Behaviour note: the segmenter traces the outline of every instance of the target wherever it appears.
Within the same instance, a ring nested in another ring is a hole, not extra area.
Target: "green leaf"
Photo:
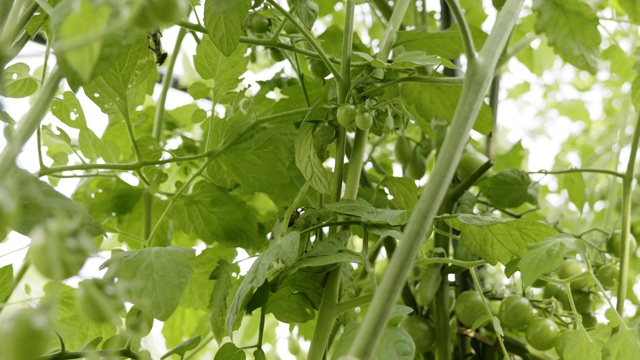
[[[219,1],[213,0],[206,0],[204,8],[204,21],[209,37],[215,46],[226,56],[230,56],[238,47],[240,36],[243,36],[243,23],[248,13],[248,6],[246,2],[236,2],[236,6],[229,6],[221,7],[217,6]]]
[[[578,0],[534,0],[533,9],[538,15],[535,26],[536,33],[546,33],[550,45],[562,59],[580,69],[586,70],[593,74],[598,70],[599,48],[601,37],[598,27],[599,23],[596,12],[588,3]]]
[[[443,31],[433,32],[427,32],[425,28],[419,28],[414,30],[404,31],[397,31],[398,37],[394,47],[401,46],[407,51],[425,51],[430,55],[437,55],[446,59],[453,59],[464,53],[464,48],[457,23]],[[488,36],[479,28],[474,26],[470,26],[473,41],[477,49],[481,48]]]
[[[73,11],[67,14],[59,29],[55,38],[59,46],[63,46],[81,41],[82,45],[72,47],[61,54],[70,66],[79,76],[82,81],[86,82],[90,80],[95,66],[99,58],[102,45],[102,37],[97,35],[104,31],[107,27],[112,8],[107,3],[97,7],[90,1],[82,1],[75,6]]]
[[[135,104],[134,98],[138,95],[138,86],[144,82],[151,71],[155,69],[155,61],[151,53],[148,48],[148,40],[145,38],[140,38],[137,42],[126,47],[121,55],[112,63],[111,67],[104,71],[101,75],[84,86],[85,94],[106,114],[118,114],[125,118],[129,118],[129,113],[134,109],[130,108]]]
[[[227,246],[240,247],[248,249],[259,245],[257,216],[254,209],[248,206],[240,199],[206,181],[200,181],[193,188],[190,194],[180,196],[173,207],[172,212],[174,218],[185,233],[195,235],[208,244],[218,242]]]
[[[162,248],[147,248],[143,250],[122,252],[113,256],[101,265],[100,269],[109,268],[105,278],[113,277],[118,278],[117,286],[122,289],[126,299],[157,319],[163,321],[167,319],[177,307],[181,296],[187,286],[193,270],[191,262],[194,256],[194,250],[190,248],[175,247],[171,246]]]
[[[63,99],[54,98],[52,102],[51,109],[52,114],[62,121],[66,125],[78,129],[82,129],[86,128],[86,119],[81,104],[73,92],[67,91],[63,93]]]
[[[537,205],[537,188],[532,183],[528,174],[520,169],[506,169],[495,175],[480,181],[478,185],[483,195],[489,199],[492,205],[502,208],[515,208],[527,202],[533,205]]]
[[[0,94],[5,97],[12,98],[21,98],[26,97],[36,92],[39,86],[39,81],[34,77],[29,74],[30,69],[28,65],[24,63],[16,63],[6,68],[2,74],[2,86],[0,86]]]
[[[372,58],[371,64],[375,67],[385,67],[393,69],[411,69],[416,67],[433,66],[441,65],[440,57],[433,55],[428,55],[422,51],[408,51],[397,55],[390,64]]]
[[[434,84],[412,83],[404,83],[399,86],[401,98],[406,105],[408,111],[420,121],[428,123],[436,117],[451,121],[459,101],[462,89],[461,85]],[[485,135],[489,134],[493,127],[493,121],[491,111],[487,104],[483,102],[473,128],[477,131]]]
[[[100,138],[98,138],[92,130],[88,128],[85,128],[80,131],[79,136],[79,141],[80,149],[85,157],[93,161],[95,161],[101,157],[102,149]]]
[[[181,301],[181,305],[201,310],[208,310],[212,296],[212,292],[216,283],[210,276],[214,269],[225,273],[228,267],[229,271],[236,268],[228,263],[233,260],[237,254],[235,249],[218,245],[215,245],[206,249],[192,260],[192,266],[194,270],[190,278],[189,283],[183,294]],[[221,264],[225,264],[224,268],[220,270]]]
[[[601,349],[592,341],[584,330],[572,330],[570,334],[564,339],[566,344],[562,355],[564,359],[598,360],[602,359],[601,353]]]
[[[187,91],[195,100],[208,98],[211,91],[211,87],[207,85],[202,82],[196,81],[188,87]],[[199,57],[198,61],[200,65],[197,66],[205,66],[207,70],[202,70],[209,72],[208,65],[205,61],[204,65]],[[199,56],[197,52],[194,58],[195,62],[195,57]]]
[[[13,281],[13,264],[3,266],[0,270],[0,299],[5,299],[11,292],[11,288]]]
[[[373,354],[372,360],[413,360],[415,355],[415,345],[413,340],[407,331],[398,327],[388,327],[384,329],[382,337]],[[358,327],[348,325],[339,340],[334,354],[334,358],[338,358],[343,355],[346,355],[357,334]]]
[[[208,336],[210,329],[208,318],[208,312],[203,310],[198,310],[188,307],[178,306],[171,316],[167,320],[163,322],[162,331],[167,348],[177,347],[184,343],[186,339],[190,339],[199,336]]]
[[[296,232],[292,232],[283,238],[278,238],[271,242],[269,248],[261,254],[252,265],[243,280],[235,294],[226,319],[226,323],[228,334],[232,335],[234,325],[239,314],[240,315],[249,300],[249,296],[253,290],[261,286],[267,278],[267,273],[274,266],[276,261],[286,258],[288,263],[291,259],[293,254],[297,254],[298,249],[296,243],[299,244],[299,241],[293,242],[300,235]]]
[[[116,334],[116,326],[106,323],[95,323],[83,315],[78,310],[77,299],[76,295],[77,289],[58,282],[51,282],[44,286],[45,295],[43,301],[55,305],[56,330],[64,340],[67,349],[72,350],[76,350],[80,349],[87,343],[87,339],[92,339],[100,337],[106,339]]]
[[[636,24],[640,24],[640,4],[635,0],[618,0],[618,4],[624,9],[624,11],[628,14],[630,21]]]
[[[637,328],[633,329],[620,328],[619,332],[613,334],[607,342],[603,350],[603,359],[608,360],[635,360],[640,352],[640,343],[638,339]]]
[[[583,243],[572,236],[567,234],[556,234],[544,240],[527,246],[529,250],[518,263],[518,267],[522,274],[523,285],[527,287],[534,283],[540,276],[557,270],[564,260],[565,254],[571,250],[582,253],[586,253]]]
[[[307,296],[296,288],[291,286],[286,286],[284,287],[279,287],[277,291],[270,295],[266,307],[266,311],[273,314],[275,318],[284,323],[304,323],[314,318],[315,314],[313,310],[313,306]]]
[[[539,242],[558,233],[552,226],[527,218],[508,220],[494,217],[464,214],[452,219],[445,220],[447,224],[461,231],[461,240],[468,250],[482,258],[493,266],[498,262],[506,264],[515,259],[520,258],[528,252],[527,244]]]
[[[295,159],[296,165],[300,170],[304,176],[310,183],[312,187],[322,194],[329,194],[331,190],[331,186],[332,172],[324,166],[316,154],[315,145],[313,137],[313,124],[309,123],[305,123],[300,127],[300,132],[295,142]]]
[[[175,347],[166,353],[161,357],[161,360],[169,357],[172,355],[177,354],[182,360],[187,351],[195,349],[199,344],[201,340],[201,336],[196,336],[196,337],[189,339]]]
[[[144,160],[155,161],[160,159],[163,153],[163,149],[157,139],[151,136],[146,136],[136,139],[136,142],[140,151],[141,155]]]
[[[389,177],[384,180],[383,184],[388,190],[390,195],[393,196],[393,201],[401,208],[407,210],[413,209],[417,203],[418,193],[417,185],[413,179],[406,177]]]
[[[318,16],[319,10],[318,6],[311,0],[291,0],[291,6],[295,6],[295,9],[293,13],[301,22],[306,28],[310,30],[315,22]]]
[[[523,147],[521,141],[519,141],[512,146],[510,150],[505,153],[497,155],[496,158],[495,165],[491,168],[497,172],[501,171],[505,169],[516,168],[523,168],[523,163],[526,159],[528,153]]]
[[[583,175],[582,173],[568,173],[558,175],[559,187],[563,188],[567,190],[569,196],[569,200],[575,204],[581,214],[584,208],[584,205],[587,201],[586,186]]]
[[[359,198],[355,200],[343,200],[339,202],[325,205],[327,209],[343,214],[361,217],[364,220],[375,222],[382,222],[394,226],[406,224],[409,218],[410,214],[407,210],[398,210],[382,209],[376,208],[365,200]]]
[[[236,50],[227,54],[216,48],[210,38],[205,36],[196,48],[196,53],[193,58],[195,67],[198,73],[204,79],[210,79],[214,81],[213,87],[214,97],[219,97],[225,93],[234,89],[239,85],[241,76],[246,70],[249,58],[245,56],[246,50],[246,46],[242,45],[234,48]]]
[[[226,343],[220,347],[213,360],[246,360],[246,355],[243,350],[238,348],[237,346],[232,343]]]
[[[210,314],[209,318],[211,329],[215,338],[218,343],[222,342],[222,340],[227,334],[225,326],[228,308],[227,299],[233,286],[232,277],[232,273],[234,270],[234,266],[224,260],[219,260],[217,266],[212,274],[215,273],[216,275],[215,279],[216,281],[212,291],[209,303],[210,310]]]

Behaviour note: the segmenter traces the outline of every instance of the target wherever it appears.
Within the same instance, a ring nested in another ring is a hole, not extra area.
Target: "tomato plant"
[[[48,349],[49,343],[54,337],[54,330],[53,321],[44,309],[23,308],[16,311],[9,317],[0,323],[0,334],[3,340],[3,345],[0,349],[0,353],[2,359],[11,360],[35,360],[40,358]]]
[[[434,8],[429,1],[220,0],[60,0],[52,1],[0,1],[0,285],[0,329],[6,321],[16,328],[15,344],[0,347],[0,358],[78,359],[99,357],[220,359],[337,358],[365,359],[556,358],[551,343],[564,358],[611,357],[638,347],[638,316],[629,310],[637,306],[638,256],[633,234],[639,233],[637,154],[640,136],[640,85],[633,46],[639,42],[640,15],[634,1],[446,1]],[[25,315],[47,314],[42,333]],[[622,251],[621,238],[629,238],[629,252]]]

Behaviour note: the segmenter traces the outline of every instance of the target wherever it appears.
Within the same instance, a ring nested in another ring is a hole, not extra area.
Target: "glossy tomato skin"
[[[622,245],[621,232],[620,230],[615,230],[607,240],[606,243],[607,251],[612,254],[619,258],[621,254]],[[629,251],[630,255],[634,254],[637,248],[637,241],[633,234],[629,233],[628,241],[629,243]]]
[[[413,340],[416,348],[416,354],[421,354],[431,350],[431,349],[435,343],[435,331],[433,327],[427,319],[417,316],[409,316],[400,322],[399,326],[407,331]]]
[[[330,71],[326,64],[321,60],[319,59],[311,59],[309,62],[309,69],[313,76],[317,79],[323,79],[327,77],[330,73]]]
[[[0,342],[3,344],[0,347],[0,359],[5,360],[37,360],[47,352],[50,340],[54,338],[55,335],[53,322],[48,313],[43,309],[24,308],[15,311],[0,323]]]
[[[426,160],[424,156],[419,152],[415,152],[410,162],[407,167],[407,172],[413,179],[418,180],[424,176],[426,172]]]
[[[508,328],[515,329],[519,329],[524,328],[533,316],[533,308],[528,299],[518,295],[511,295],[505,298],[504,298],[500,306],[498,318],[499,317],[501,324]]]
[[[529,344],[535,349],[543,351],[548,350],[554,347],[556,337],[560,332],[559,327],[552,320],[545,318],[538,317],[531,319],[527,325],[526,332],[526,338]]]
[[[341,126],[346,127],[350,125],[354,121],[356,117],[357,111],[354,105],[348,104],[343,104],[338,107],[337,112],[337,121]]]
[[[272,59],[276,62],[280,62],[285,60],[286,58],[284,54],[280,49],[271,47],[273,48],[269,48],[269,54]]]
[[[614,264],[610,263],[600,266],[596,272],[596,276],[597,278],[605,289],[609,290],[613,288],[617,282],[619,274],[619,268]]]
[[[365,111],[357,111],[355,120],[356,124],[357,127],[361,130],[368,130],[373,124],[373,118],[371,114],[369,112]]]
[[[413,148],[409,139],[401,135],[396,142],[395,147],[395,156],[399,163],[403,165],[407,165],[411,161],[413,154]]]
[[[570,259],[565,260],[561,265],[557,271],[558,276],[560,279],[564,279],[581,274],[587,271],[586,266],[581,262],[575,259]],[[581,289],[589,286],[589,277],[584,277],[571,283],[571,289]]]
[[[319,122],[314,125],[313,132],[313,137],[315,142],[320,145],[328,145],[332,143],[336,139],[337,131],[335,125],[325,121]]]
[[[472,327],[473,323],[485,313],[485,308],[480,293],[476,291],[470,290],[462,293],[457,297],[455,305],[455,313],[458,321],[468,327]]]
[[[266,17],[262,15],[257,13],[253,13],[248,16],[246,20],[247,27],[255,34],[265,34],[270,30],[271,26],[271,20]]]
[[[188,0],[151,0],[150,3],[152,7],[154,13],[157,19],[164,23],[172,23],[176,21],[180,20],[186,16],[189,10],[189,5]]]

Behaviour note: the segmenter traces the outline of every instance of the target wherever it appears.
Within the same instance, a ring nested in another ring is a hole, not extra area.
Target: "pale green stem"
[[[475,62],[470,63],[456,111],[436,162],[434,170],[422,193],[420,198],[404,231],[405,237],[400,243],[389,264],[363,323],[348,353],[358,359],[369,359],[375,350],[388,321],[392,309],[401,291],[422,242],[431,226],[446,193],[470,132],[491,82],[497,62],[521,10],[524,0],[512,0],[507,2],[499,15],[491,33]]]
[[[491,320],[491,324],[496,328],[497,328],[495,320],[496,319],[491,312],[487,301],[483,293],[479,292],[482,300],[485,311],[485,313],[489,315]],[[511,359],[506,348],[504,343],[503,338],[500,334],[496,334],[499,343],[505,357]],[[469,268],[470,273],[474,282],[477,290],[482,288],[478,280],[474,268]]]
[[[164,117],[166,98],[172,82],[173,72],[182,42],[186,34],[186,28],[180,28],[177,37],[175,45],[168,64],[167,70],[164,76],[162,89],[156,106],[156,111],[154,119],[153,132],[153,137],[157,139],[160,142],[162,138],[163,121]]]
[[[458,25],[462,38],[466,57],[469,64],[473,62],[476,56],[476,51],[468,24],[462,13],[458,0],[445,0],[450,10],[454,16]]]

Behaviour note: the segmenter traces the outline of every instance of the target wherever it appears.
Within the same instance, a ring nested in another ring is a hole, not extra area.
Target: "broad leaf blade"
[[[354,200],[343,200],[339,202],[331,204],[327,204],[325,207],[330,210],[347,215],[358,216],[365,220],[376,222],[382,222],[394,226],[405,224],[409,219],[410,213],[405,210],[380,209],[375,207],[363,199],[358,199]]]
[[[246,2],[234,2],[235,6],[231,6],[219,7],[219,1],[213,0],[206,0],[204,8],[204,22],[209,36],[215,45],[225,56],[229,56],[235,51],[238,46],[240,37],[243,33],[242,26],[248,12],[248,6]]]
[[[523,286],[528,287],[542,275],[557,270],[564,260],[564,255],[570,250],[584,253],[586,251],[583,245],[577,239],[570,235],[566,234],[558,234],[540,242],[532,244],[528,246],[529,250],[522,258],[519,262],[518,266],[522,274]]]
[[[331,183],[332,175],[331,171],[324,166],[316,154],[315,145],[313,137],[313,124],[306,123],[301,126],[299,134],[295,142],[295,158],[296,166],[300,169],[306,180],[310,181],[311,186],[317,190],[320,194],[329,194],[331,189]]]

